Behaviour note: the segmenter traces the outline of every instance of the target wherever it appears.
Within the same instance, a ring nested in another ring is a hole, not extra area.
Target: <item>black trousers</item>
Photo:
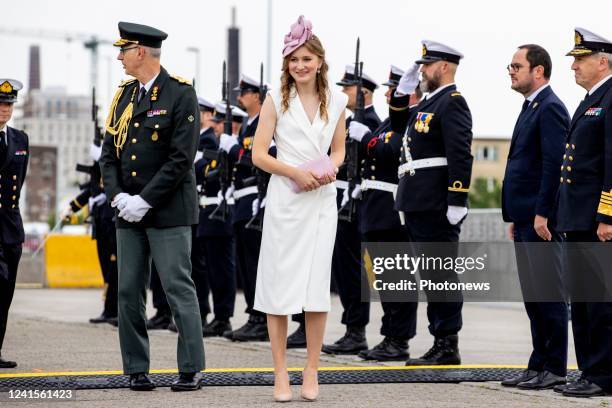
[[[384,300],[380,302],[383,310],[382,324],[380,334],[384,336],[394,337],[405,340],[408,340],[416,335],[416,318],[417,302],[385,302]],[[408,238],[405,229],[391,229],[387,230],[370,231],[363,234],[363,238],[365,242],[405,242]]]
[[[612,302],[580,302],[572,301],[571,306],[572,327],[578,367],[584,377],[598,385],[607,392],[612,392]],[[589,287],[591,291],[598,285],[593,282],[602,282],[602,292],[607,289],[603,284],[608,279],[602,280],[602,275],[610,273],[610,265],[601,265],[593,259],[590,247],[599,240],[595,231],[575,231],[566,233],[566,240],[568,244],[566,263],[568,276],[575,282],[589,282]],[[593,298],[597,298],[597,293],[592,293]]]
[[[95,220],[96,226],[96,243],[98,256],[106,289],[104,299],[104,306],[103,315],[107,317],[117,317],[117,309],[118,305],[117,292],[118,278],[117,251],[116,230],[114,221],[110,218],[98,218]]]
[[[217,236],[213,237],[200,237],[196,240],[196,244],[203,253],[207,263],[206,274],[206,279],[212,293],[213,303],[213,310],[215,319],[226,320],[233,316],[236,296],[236,274],[234,258],[235,250],[235,242],[233,236]]]
[[[565,376],[567,371],[568,321],[568,309],[566,301],[552,301],[556,299],[562,299],[565,291],[563,287],[561,258],[562,240],[561,236],[551,228],[552,242],[546,243],[538,236],[533,227],[533,223],[514,223],[514,241],[518,272],[521,285],[526,300],[524,304],[530,323],[533,349],[528,364],[529,370],[542,371],[549,371],[558,376]],[[543,301],[533,301],[539,298]]]
[[[359,229],[359,223],[358,219],[353,219],[351,223],[339,219],[338,224],[332,261],[332,277],[336,285],[343,309],[341,323],[347,326],[365,327],[369,322],[369,302],[362,302],[361,283],[361,235]]]
[[[247,219],[243,221],[239,221],[234,225],[234,229],[236,240],[236,249],[237,271],[240,276],[244,295],[247,306],[245,312],[250,315],[263,317],[265,314],[254,309],[254,302],[257,272],[258,262],[262,236],[261,232],[253,229],[246,228]]]
[[[0,350],[1,352],[6,330],[9,310],[13,297],[15,288],[18,265],[22,254],[22,244],[11,245],[0,243],[0,331]]]
[[[442,254],[438,251],[432,251],[431,246],[423,247],[415,246],[426,256],[436,257],[443,256],[457,257],[458,244],[460,229],[460,225],[451,225],[446,218],[446,209],[435,211],[409,212],[405,213],[406,224],[409,240],[414,243],[456,243],[452,245],[446,244],[444,248],[446,253]],[[437,338],[457,334],[462,326],[462,312],[463,301],[460,293],[453,292],[448,294],[449,300],[443,301],[431,301],[432,298],[439,300],[444,294],[430,292],[426,290],[426,295],[428,299],[427,312],[430,333]],[[453,271],[433,270],[426,273],[420,270],[420,279],[427,279],[437,282],[458,282],[457,274]],[[416,323],[416,313],[417,309],[416,304],[411,313],[411,317]]]

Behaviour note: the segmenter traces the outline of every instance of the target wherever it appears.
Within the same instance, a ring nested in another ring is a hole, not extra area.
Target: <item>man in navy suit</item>
[[[17,366],[16,362],[2,359],[1,352],[7,325],[8,313],[12,300],[15,288],[17,271],[22,252],[22,245],[24,241],[24,231],[19,206],[19,196],[26,176],[29,154],[29,147],[28,136],[23,132],[7,125],[13,113],[13,106],[17,99],[18,92],[23,86],[21,82],[11,79],[0,79],[0,368],[13,368]]]
[[[527,313],[530,320],[533,348],[527,369],[517,376],[503,380],[501,385],[535,390],[551,388],[566,381],[568,326],[568,315],[567,304],[563,300],[563,288],[560,271],[561,237],[553,224],[555,198],[559,188],[559,179],[564,143],[570,121],[567,109],[549,86],[552,64],[548,52],[538,45],[528,44],[519,47],[508,66],[512,89],[522,94],[525,100],[514,129],[504,179],[502,197],[502,209],[504,221],[510,222],[510,238],[514,240],[518,271]]]

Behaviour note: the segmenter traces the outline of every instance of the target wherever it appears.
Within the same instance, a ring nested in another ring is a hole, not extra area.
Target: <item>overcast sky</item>
[[[381,83],[387,78],[390,63],[406,68],[420,55],[422,38],[449,44],[466,55],[458,70],[457,84],[472,110],[475,136],[508,136],[511,132],[523,98],[510,89],[506,67],[518,44],[537,43],[548,49],[553,61],[552,86],[572,114],[585,92],[575,84],[570,66],[573,59],[563,55],[573,47],[574,26],[582,26],[612,40],[612,1],[590,1],[586,2],[517,0],[504,2],[443,0],[420,2],[400,0],[354,1],[332,0],[272,0],[272,83],[275,87],[280,76],[282,41],[291,24],[302,14],[313,22],[313,30],[321,39],[326,49],[332,84],[341,77],[346,63],[354,61],[354,46],[357,36],[361,36],[361,52],[365,71]],[[17,29],[35,33],[45,31],[94,34],[101,38],[115,40],[118,36],[117,21],[144,23],[166,31],[169,35],[163,46],[162,63],[170,72],[187,78],[195,77],[195,55],[185,50],[190,46],[201,49],[201,69],[198,89],[205,98],[220,100],[221,65],[226,53],[226,30],[230,22],[231,5],[237,7],[237,24],[241,30],[241,70],[258,79],[260,62],[266,61],[267,0],[201,1],[172,0],[118,1],[21,0],[3,2],[3,29]],[[73,94],[89,94],[90,59],[82,44],[49,39],[6,35],[0,32],[1,67],[0,76],[19,79],[27,85],[28,48],[31,43],[41,45],[42,87],[64,86]],[[98,93],[104,114],[119,81],[125,77],[113,47],[103,46],[100,50]],[[388,115],[382,89],[375,93],[375,105],[382,119]]]

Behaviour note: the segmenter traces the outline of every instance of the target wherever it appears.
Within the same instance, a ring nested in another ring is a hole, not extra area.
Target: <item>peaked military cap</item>
[[[249,90],[255,92],[260,92],[260,82],[246,75],[242,74],[238,86],[232,89],[235,91],[244,91]],[[270,89],[268,85],[264,83],[265,88]]]
[[[201,111],[205,111],[214,112],[215,110],[215,104],[200,96],[197,96],[198,100],[199,110]]]
[[[399,83],[399,81],[401,77],[404,73],[404,71],[394,65],[391,65],[388,80],[384,83],[381,85],[392,87],[397,87]]]
[[[211,119],[216,122],[220,122],[225,120],[226,106],[225,102],[220,102],[215,105],[214,117]],[[231,108],[232,117],[232,121],[238,123],[242,123],[244,118],[248,117],[248,114],[239,108],[232,105]]]
[[[114,46],[122,47],[129,44],[135,44],[155,48],[161,48],[162,42],[167,38],[168,34],[162,31],[152,27],[140,24],[127,22],[119,22],[118,27],[120,34],[120,39],[113,43]]]
[[[584,28],[576,27],[575,30],[574,43],[574,48],[565,55],[568,56],[583,56],[601,52],[608,53],[612,53],[612,42]]]
[[[353,86],[357,84],[355,75],[355,71],[354,64],[346,65],[344,74],[341,80],[335,84],[341,86]],[[379,87],[375,80],[364,72],[362,72],[362,86],[372,92]]]
[[[6,79],[0,78],[0,102],[10,103],[14,103],[17,101],[17,97],[18,91],[23,88],[23,84],[19,81],[12,79]]]
[[[446,61],[458,64],[463,57],[463,54],[453,48],[438,42],[427,40],[422,40],[422,58],[414,62],[418,64],[426,64],[441,61]]]

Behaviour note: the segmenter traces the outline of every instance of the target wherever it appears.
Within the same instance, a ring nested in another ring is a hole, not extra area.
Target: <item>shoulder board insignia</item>
[[[134,79],[127,79],[129,80],[125,80],[120,83],[119,87],[124,87],[133,83],[138,80]]]
[[[179,76],[175,75],[171,75],[170,77],[175,80],[179,82],[179,83],[186,84],[192,86],[191,81],[188,80]]]
[[[459,92],[454,92],[449,95],[452,97],[457,96],[461,96],[461,93]]]

